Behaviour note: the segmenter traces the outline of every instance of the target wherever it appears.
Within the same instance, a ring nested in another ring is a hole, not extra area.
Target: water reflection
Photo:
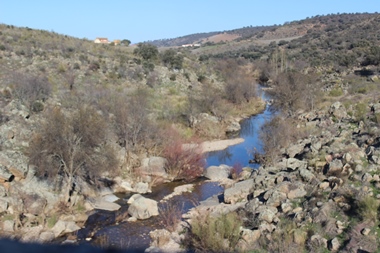
[[[99,216],[105,215],[98,220],[91,221],[89,217],[90,221],[88,225],[94,225],[83,229],[78,234],[78,238],[83,240],[90,234],[95,232],[94,238],[102,238],[102,236],[106,236],[108,243],[120,248],[126,248],[143,249],[148,247],[150,241],[149,232],[163,227],[160,217],[153,217],[149,219],[135,222],[122,222],[119,224],[114,224],[115,216],[104,213]],[[264,112],[241,122],[241,130],[238,136],[245,139],[244,142],[221,151],[211,152],[207,155],[206,166],[225,164],[231,166],[239,164],[244,167],[248,166],[254,168],[258,168],[259,164],[250,164],[249,161],[253,156],[253,152],[262,152],[263,148],[259,136],[260,129],[262,125],[273,117],[274,113],[268,105]],[[169,200],[169,205],[174,205],[182,208],[183,214],[202,201],[213,196],[223,194],[223,189],[218,183],[199,180],[191,193],[186,193],[176,196]],[[145,194],[146,197],[159,201],[173,192],[175,187],[183,184],[183,182],[172,182],[172,183],[161,185],[154,188],[151,194]],[[120,202],[122,206],[122,212],[127,212],[128,206],[126,200],[131,196],[126,194]],[[160,202],[159,208],[166,204]],[[268,99],[263,93],[261,97]]]
[[[274,113],[268,105],[264,112],[258,115],[246,119],[241,122],[241,129],[239,137],[246,139],[244,142],[233,146],[231,146],[224,150],[215,152],[210,152],[207,157],[206,162],[206,166],[225,164],[231,166],[238,164],[242,165],[244,167],[249,167],[256,168],[259,166],[256,164],[250,164],[248,161],[252,159],[254,152],[262,152],[263,148],[262,143],[259,137],[260,130],[263,124],[269,120],[273,117]]]

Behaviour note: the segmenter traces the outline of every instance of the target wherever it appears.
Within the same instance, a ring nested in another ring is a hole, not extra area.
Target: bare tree
[[[248,102],[256,96],[256,84],[248,64],[244,61],[242,61],[231,59],[227,59],[229,60],[218,61],[215,68],[220,74],[226,83],[225,88],[225,95],[227,99],[231,102],[236,104],[240,104],[244,102]]]
[[[111,111],[114,115],[114,125],[116,133],[119,139],[120,144],[130,150],[135,150],[145,144],[148,144],[149,138],[154,131],[152,131],[152,124],[148,117],[149,99],[148,101],[149,95],[147,91],[143,89],[138,89],[135,93],[128,96],[124,94],[116,95]]]
[[[46,76],[36,76],[31,74],[15,72],[9,76],[8,80],[9,84],[13,89],[13,93],[14,97],[20,100],[24,104],[31,109],[34,102],[38,100],[45,101],[49,96],[51,92],[51,85]]]
[[[283,73],[278,74],[274,83],[274,88],[271,95],[274,100],[274,106],[278,109],[286,113],[290,116],[292,116],[296,110],[303,107],[305,101],[303,95],[306,88],[306,76],[298,72],[293,71],[289,72]]]
[[[70,202],[70,194],[74,187],[74,182],[76,178],[80,178],[88,182],[96,182],[103,172],[113,172],[117,167],[117,161],[114,150],[107,144],[106,123],[102,117],[92,108],[88,106],[83,106],[75,112],[69,113],[64,113],[61,109],[57,108],[47,112],[46,121],[40,124],[40,132],[36,133],[30,144],[29,155],[30,163],[36,166],[37,175],[42,178],[46,178],[58,185],[64,185],[64,197],[66,202]]]
[[[297,129],[292,123],[290,118],[285,119],[280,117],[281,116],[276,116],[270,121],[266,123],[261,127],[260,138],[263,143],[264,155],[265,159],[262,162],[270,164],[276,161],[280,153],[281,148],[287,147],[290,143],[294,142],[298,138],[301,133]]]

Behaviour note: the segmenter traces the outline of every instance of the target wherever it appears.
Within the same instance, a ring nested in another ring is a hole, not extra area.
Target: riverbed
[[[86,227],[80,230],[77,235],[78,240],[85,242],[87,237],[91,237],[103,241],[105,245],[112,245],[118,248],[138,249],[142,250],[149,247],[150,241],[149,232],[153,230],[163,228],[164,226],[161,221],[159,216],[150,218],[146,220],[139,220],[134,222],[126,221],[118,223],[116,216],[127,211],[127,201],[130,195],[122,195],[118,203],[122,205],[121,210],[117,213],[113,212],[99,211],[92,216],[90,216]],[[260,129],[265,122],[269,120],[274,115],[268,105],[263,112],[259,114],[241,121],[241,129],[235,145],[229,146],[222,150],[206,153],[206,166],[225,164],[231,166],[251,167],[253,169],[258,168],[259,164],[248,162],[252,159],[255,152],[262,152],[263,147],[259,137]],[[224,191],[223,187],[217,183],[199,179],[194,185],[193,191],[176,196],[169,200],[169,204],[177,206],[181,208],[182,213],[185,213],[200,202],[214,196],[222,195]],[[161,201],[164,197],[172,193],[175,187],[184,183],[182,182],[174,182],[166,184],[160,185],[152,189],[152,193],[143,196],[153,199],[159,202],[159,209],[164,207]]]

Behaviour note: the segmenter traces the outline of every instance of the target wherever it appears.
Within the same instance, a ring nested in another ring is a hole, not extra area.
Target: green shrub
[[[376,199],[370,196],[367,196],[362,199],[358,201],[357,206],[358,204],[358,211],[359,215],[364,221],[368,220],[372,220],[373,221],[377,220],[379,204],[379,201]]]
[[[55,214],[53,214],[53,215],[47,218],[47,224],[48,228],[53,228],[56,223],[57,223],[58,219],[57,215]]]
[[[191,80],[190,81],[190,77],[189,73],[185,72],[184,75],[186,79],[190,82]]]
[[[36,100],[38,101],[34,101],[31,106],[31,110],[36,113],[40,112],[44,110],[44,103],[42,101]]]
[[[337,88],[332,90],[331,90],[329,94],[330,96],[334,97],[338,97],[343,95],[343,90],[341,88]]]
[[[213,217],[208,214],[202,217],[193,220],[188,234],[187,241],[189,244],[188,246],[193,249],[200,252],[233,252],[240,238],[240,228],[242,223],[239,217],[236,213],[232,212],[227,214],[223,214],[218,217]]]
[[[205,82],[207,78],[205,78],[207,77],[202,74],[201,74],[199,75],[198,76],[198,80],[197,78],[198,82],[203,83]]]
[[[170,77],[171,82],[172,81],[175,81],[176,79],[176,74],[172,74]]]
[[[357,120],[365,120],[367,111],[367,105],[363,103],[359,103],[355,105],[355,111],[354,116],[355,116]]]

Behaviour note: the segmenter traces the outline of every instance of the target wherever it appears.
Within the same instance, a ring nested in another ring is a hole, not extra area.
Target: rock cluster
[[[300,127],[313,126],[319,134],[309,136],[286,148],[283,152],[283,159],[270,166],[263,166],[253,172],[250,178],[236,182],[224,190],[224,202],[214,201],[206,201],[183,216],[190,223],[200,215],[207,213],[214,215],[233,211],[238,212],[244,221],[244,225],[241,229],[241,240],[238,245],[241,250],[248,251],[262,246],[265,242],[274,244],[276,235],[285,234],[291,238],[291,243],[281,242],[281,247],[300,247],[312,251],[317,249],[333,251],[354,252],[358,250],[368,252],[374,252],[378,247],[375,230],[378,223],[377,207],[379,207],[380,173],[380,138],[376,135],[379,131],[377,124],[370,126],[371,134],[362,122],[357,122],[349,115],[341,104],[335,102],[326,113],[304,114],[300,116]],[[222,180],[230,176],[230,170],[225,166],[212,166],[206,170],[205,176],[213,180]],[[290,231],[286,224],[294,224]]]

